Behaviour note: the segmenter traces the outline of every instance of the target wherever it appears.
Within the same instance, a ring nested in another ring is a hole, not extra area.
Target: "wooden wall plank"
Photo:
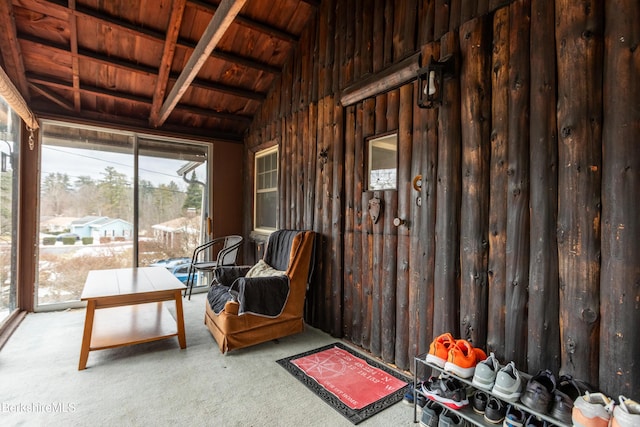
[[[434,40],[434,27],[435,5],[435,0],[422,0],[419,2],[418,17],[418,34],[417,41],[419,48]]]
[[[509,213],[507,218],[506,265],[506,274],[505,359],[514,361],[517,367],[526,370],[527,303],[529,255],[529,107],[530,70],[529,65],[529,32],[530,0],[517,0],[510,5],[510,21],[522,23],[517,26],[510,25],[509,42],[509,86],[510,92],[508,118],[509,133],[508,150],[507,209]]]
[[[398,188],[397,192],[398,204],[397,217],[406,222],[396,227],[397,237],[397,252],[395,314],[393,321],[395,327],[394,348],[395,362],[400,369],[407,370],[412,364],[414,353],[409,354],[409,282],[411,246],[410,231],[414,226],[411,222],[412,214],[413,195],[415,192],[412,187],[413,134],[414,84],[408,84],[400,87],[399,100],[398,155]],[[415,162],[420,162],[420,157],[415,157]]]
[[[420,354],[421,344],[420,332],[424,327],[424,323],[420,321],[422,309],[421,302],[425,286],[423,281],[425,260],[423,243],[427,236],[421,236],[422,218],[422,191],[416,191],[413,187],[413,178],[423,174],[426,165],[423,159],[425,149],[427,128],[425,123],[426,109],[416,108],[412,108],[413,115],[411,165],[410,172],[411,186],[410,191],[409,244],[409,268],[408,303],[406,320],[407,324],[407,351],[410,356]],[[418,95],[418,85],[416,81],[412,84],[414,103]],[[417,204],[420,198],[420,205]]]
[[[640,156],[638,156],[637,137],[640,133],[640,109],[627,108],[640,100],[640,84],[637,73],[640,68],[640,51],[636,47],[640,40],[640,2],[629,0],[605,3],[604,67],[604,98],[602,192],[602,266],[600,288],[601,307],[600,352],[600,389],[610,395],[638,396],[640,388],[640,372],[637,368],[637,356],[640,352],[640,340],[636,339],[640,316],[638,305],[640,298],[640,289],[637,285],[640,272],[637,256],[640,252],[640,217],[637,213],[637,202],[640,198]]]
[[[593,0],[588,9],[568,0],[556,0],[556,32],[558,77],[558,103],[557,114],[559,142],[558,182],[559,194],[558,217],[558,235],[562,357],[561,368],[564,372],[598,385],[598,374],[594,367],[599,365],[598,352],[600,302],[599,298],[600,250],[601,157],[603,29],[603,0]]]
[[[377,279],[380,282],[381,296],[380,306],[381,310],[381,356],[383,360],[391,363],[395,360],[396,301],[397,263],[397,230],[393,223],[398,207],[398,194],[396,190],[386,190],[381,193],[384,201],[385,211],[380,222],[378,223],[382,225],[382,237],[381,246],[382,250],[380,274]]]
[[[342,337],[342,328],[343,272],[341,267],[343,263],[343,225],[342,221],[343,215],[343,186],[345,155],[344,150],[343,109],[334,97],[332,106],[334,111],[332,124],[333,130],[333,175],[332,180],[333,184],[331,202],[331,222],[330,227],[332,239],[331,253],[332,257],[331,282],[331,308],[330,335],[337,337]]]
[[[363,224],[367,221],[367,213],[365,206],[362,202],[363,196],[364,167],[363,130],[364,123],[363,116],[363,103],[357,103],[355,113],[355,122],[354,153],[353,185],[354,189],[353,193],[354,215],[354,260],[356,260],[353,266],[354,288],[352,293],[353,297],[353,331],[352,335],[354,343],[358,344],[362,342],[363,332],[363,317],[362,313],[366,311],[362,309],[364,301],[364,290],[363,285],[364,273],[364,232],[365,232]]]
[[[322,200],[323,205],[322,216],[322,233],[324,237],[323,257],[326,262],[323,268],[324,276],[323,292],[324,307],[323,318],[324,316],[323,327],[324,330],[330,331],[332,324],[332,314],[331,306],[333,287],[332,281],[333,277],[333,270],[339,266],[334,263],[334,257],[332,251],[334,247],[332,229],[333,197],[333,172],[335,165],[334,160],[337,154],[335,147],[336,143],[333,138],[334,116],[334,100],[333,96],[327,96],[323,104],[324,114],[322,125],[323,127],[323,137],[328,154],[328,159],[321,174],[322,176]],[[340,144],[339,149],[343,146]]]
[[[492,119],[490,181],[491,190],[489,212],[489,259],[488,270],[489,292],[487,336],[487,350],[494,353],[501,360],[505,360],[504,347],[504,337],[506,289],[506,246],[507,198],[507,174],[508,122],[506,118],[508,113],[509,99],[509,86],[508,77],[510,20],[508,8],[502,8],[494,13],[493,24],[492,88]]]
[[[358,314],[354,313],[356,305],[359,306],[359,300],[356,304],[357,295],[356,288],[357,280],[355,276],[356,265],[360,260],[356,256],[355,246],[358,238],[355,228],[355,176],[356,124],[356,109],[354,105],[346,108],[344,113],[345,117],[344,143],[345,147],[344,154],[344,193],[344,256],[343,266],[344,295],[342,304],[343,310],[343,333],[345,338],[349,339],[353,338],[353,323]]]
[[[559,307],[558,270],[558,251],[556,239],[557,201],[558,192],[557,185],[557,128],[555,107],[557,103],[554,87],[556,87],[555,53],[547,47],[555,45],[554,33],[543,29],[553,27],[555,19],[555,12],[552,4],[543,0],[531,0],[531,43],[530,60],[532,72],[531,77],[530,147],[531,240],[529,278],[527,359],[529,372],[548,369],[558,373],[560,366]]]
[[[450,7],[450,0],[435,0],[435,8],[434,31],[434,40],[438,40],[442,38],[443,35],[449,31]]]
[[[422,261],[419,269],[420,280],[415,302],[418,312],[415,322],[418,326],[417,339],[418,351],[414,354],[419,354],[428,350],[429,344],[434,337],[433,329],[434,295],[435,243],[435,235],[437,186],[438,132],[437,126],[438,109],[420,109],[420,128],[422,137],[418,143],[423,145],[423,153],[421,161],[423,182],[420,194],[422,201],[420,212],[419,231]],[[439,43],[431,43],[423,47],[422,52],[423,61],[431,56],[439,57]]]
[[[434,333],[437,336],[447,331],[458,337],[459,283],[458,279],[459,265],[459,219],[460,211],[459,201],[461,189],[460,182],[461,177],[460,164],[460,84],[458,78],[460,73],[456,72],[456,77],[446,80],[443,85],[444,99],[438,111],[438,154],[436,218],[436,246],[434,280],[434,299],[437,303],[433,311]],[[450,54],[458,55],[458,34],[450,31],[441,38],[441,57]]]
[[[484,348],[487,334],[488,282],[487,276],[488,260],[489,171],[491,144],[491,92],[490,57],[487,53],[492,50],[492,27],[490,19],[483,17],[466,22],[460,28],[462,123],[461,135],[462,143],[462,184],[460,238],[460,272],[461,280],[460,307],[460,336],[476,345]]]

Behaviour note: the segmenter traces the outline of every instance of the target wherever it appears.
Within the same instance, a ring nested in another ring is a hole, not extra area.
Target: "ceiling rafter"
[[[184,94],[195,77],[205,62],[246,2],[248,0],[222,0],[192,54],[183,69],[176,83],[165,100],[160,111],[159,120],[151,122],[154,127],[161,126],[170,114]]]
[[[26,102],[30,100],[29,86],[25,76],[25,68],[22,59],[21,51],[18,39],[13,8],[10,0],[0,0],[0,27],[4,33],[5,37],[0,37],[0,51],[4,61],[6,73],[15,85]]]
[[[160,111],[166,91],[175,52],[177,40],[182,22],[184,10],[186,6],[186,0],[174,0],[168,25],[164,47],[163,54],[158,71],[158,75],[156,79],[156,84],[153,97],[152,106],[149,119],[150,123],[154,123],[158,121]]]
[[[108,98],[114,100],[126,100],[134,103],[146,105],[150,108],[152,103],[151,98],[131,94],[127,94],[93,86],[82,84],[79,89],[81,93]],[[209,109],[181,104],[176,110],[208,117],[212,117],[244,123],[250,122],[250,117],[237,114],[221,112]],[[72,84],[61,80],[33,74],[29,74],[27,77],[30,84],[35,84],[60,89],[69,90],[73,90]]]
[[[295,35],[279,29],[268,24],[253,20],[244,16],[238,15],[235,21],[240,24],[246,27],[279,39],[288,42],[297,43],[300,38]],[[199,0],[189,0],[188,3],[200,10],[213,14],[216,10],[218,6]]]
[[[79,4],[74,12],[66,7],[61,5],[54,0],[40,0],[45,3],[47,8],[51,7],[59,14],[73,14],[79,17],[84,17],[92,20],[98,23],[115,27],[115,29],[122,30],[134,36],[144,38],[151,41],[164,44],[165,40],[165,34],[151,29],[138,26],[125,20],[107,15],[102,12]],[[211,57],[275,75],[279,75],[281,71],[278,67],[237,54],[216,50],[211,53]],[[182,38],[178,38],[176,46],[190,50],[195,49],[196,43]],[[47,9],[43,7],[40,13],[47,13]]]
[[[35,82],[29,82],[29,84],[32,89],[53,102],[66,110],[71,112],[75,112],[75,108],[74,104],[70,103],[65,99],[50,91],[46,88],[39,84]],[[73,88],[75,94],[76,90],[77,89]]]
[[[77,28],[77,17],[73,14],[69,14],[70,40],[70,49],[73,55],[72,58],[72,75],[74,91],[74,110],[78,113],[81,109],[81,99],[79,89],[80,84],[78,59],[77,55],[78,51]],[[69,9],[74,10],[76,5],[75,0],[68,0]]]
[[[151,77],[157,76],[157,71],[155,68],[112,56],[103,55],[96,52],[85,49],[79,49],[77,55],[78,59],[99,63],[107,66],[114,67],[127,71]],[[194,79],[192,86],[204,89],[218,92],[242,98],[260,101],[266,99],[266,94],[200,79]],[[63,54],[74,55],[69,51],[67,46],[29,35],[19,35],[22,42],[26,44],[31,43],[37,45],[44,50],[57,52]],[[180,74],[174,73],[170,73],[169,82],[175,82]]]

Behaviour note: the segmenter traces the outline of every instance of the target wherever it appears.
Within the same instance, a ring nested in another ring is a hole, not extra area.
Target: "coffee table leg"
[[[181,291],[175,291],[176,311],[176,318],[178,334],[178,338],[180,347],[182,349],[186,348],[186,339],[184,323],[183,311]]]
[[[84,370],[86,366],[90,349],[91,342],[91,338],[96,304],[94,300],[88,300],[86,311],[85,323],[80,355],[79,365],[78,370]]]

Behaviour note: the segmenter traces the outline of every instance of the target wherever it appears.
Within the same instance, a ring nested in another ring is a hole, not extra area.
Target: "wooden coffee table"
[[[182,292],[186,287],[164,267],[144,267],[89,271],[81,297],[82,301],[87,301],[86,315],[78,370],[85,369],[90,351],[112,348],[164,339],[177,336],[181,350],[186,348],[182,301]],[[176,320],[162,302],[175,300]]]

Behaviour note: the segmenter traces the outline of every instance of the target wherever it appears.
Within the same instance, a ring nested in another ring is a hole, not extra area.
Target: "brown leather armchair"
[[[314,247],[315,233],[311,231],[279,230],[270,235],[263,259],[254,266],[219,267],[214,273],[214,278],[207,296],[205,316],[205,324],[217,342],[222,353],[301,332],[304,327],[303,317],[305,305],[305,299],[313,268]]]

